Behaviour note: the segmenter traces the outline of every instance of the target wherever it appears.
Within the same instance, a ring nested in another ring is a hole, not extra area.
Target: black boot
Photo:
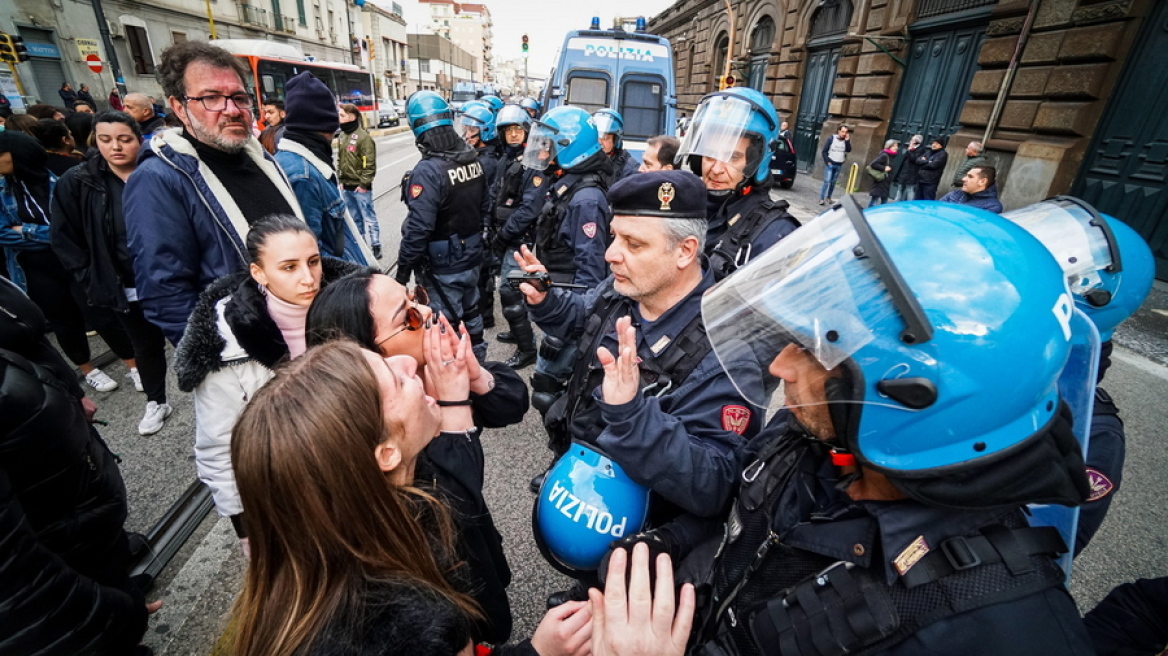
[[[496,334],[496,340],[501,343],[513,344],[516,343],[515,336],[509,331],[504,331]]]
[[[504,306],[503,313],[511,328],[510,333],[515,339],[518,347],[517,352],[505,364],[514,369],[522,369],[535,363],[537,351],[535,345],[534,331],[524,305],[519,304]]]

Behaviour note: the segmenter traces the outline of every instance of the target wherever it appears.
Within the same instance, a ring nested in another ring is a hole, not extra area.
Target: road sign
[[[86,64],[93,73],[101,73],[103,69],[103,63],[97,54],[90,54],[85,57]]]

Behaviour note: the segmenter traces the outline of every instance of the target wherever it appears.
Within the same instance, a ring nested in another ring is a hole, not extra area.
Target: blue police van
[[[644,33],[645,18],[637,18],[635,30],[630,32],[624,29],[600,30],[598,18],[592,18],[592,29],[569,32],[566,36],[556,64],[544,89],[543,103],[545,110],[562,105],[573,105],[591,112],[607,107],[617,109],[624,121],[624,147],[639,159],[648,138],[663,134],[674,135],[676,120],[676,102],[672,47],[665,37]]]

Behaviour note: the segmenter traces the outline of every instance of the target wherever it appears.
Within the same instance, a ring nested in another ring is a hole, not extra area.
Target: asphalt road
[[[1133,334],[1117,333],[1118,349],[1106,385],[1122,409],[1127,428],[1128,457],[1124,481],[1109,516],[1092,545],[1076,561],[1071,588],[1083,611],[1090,608],[1118,583],[1138,578],[1168,575],[1168,519],[1163,500],[1168,498],[1168,452],[1162,445],[1162,427],[1168,424],[1168,369],[1157,362],[1164,352],[1148,345],[1161,343],[1162,335],[1144,335],[1133,329]],[[486,494],[505,544],[514,575],[510,591],[516,622],[513,638],[529,637],[541,615],[546,594],[563,588],[566,580],[554,572],[537,553],[530,532],[531,496],[526,483],[550,462],[544,433],[534,409],[519,426],[485,432],[483,439],[487,457]],[[160,578],[152,597],[164,599],[164,609],[152,618],[146,641],[159,654],[210,654],[224,627],[244,566],[228,521],[211,516]],[[130,529],[144,531],[169,507],[193,479],[193,412],[190,396],[177,391],[171,378],[170,400],[176,411],[159,434],[142,438],[135,430],[146,400],[124,380],[124,367],[118,362],[105,370],[124,385],[113,393],[93,393],[100,407],[98,418],[110,422],[101,432],[119,455],[130,498]],[[405,211],[397,187],[402,175],[419,159],[409,134],[378,138],[379,171],[374,186],[383,239],[384,266],[394,261]],[[783,197],[792,202],[792,212],[806,221],[819,209],[815,202],[819,182],[803,176]],[[1159,287],[1143,313],[1162,318],[1168,295]],[[515,347],[490,342],[489,359],[505,360]],[[1001,372],[1002,385],[1009,385],[1009,372]],[[94,339],[96,353],[106,348]]]

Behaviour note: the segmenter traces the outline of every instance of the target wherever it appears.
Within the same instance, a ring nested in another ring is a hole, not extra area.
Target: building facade
[[[407,80],[409,72],[408,38],[406,25],[401,6],[396,3],[391,3],[388,9],[366,2],[361,11],[362,32],[364,36],[365,56],[374,75],[377,97],[390,100],[403,99],[407,96]]]
[[[419,5],[429,18],[426,28],[429,32],[449,40],[462,50],[472,55],[476,60],[474,69],[476,82],[496,82],[493,67],[493,24],[489,8],[484,4],[459,3],[452,0],[419,0]]]
[[[1168,133],[1161,115],[1168,104],[1168,3],[1143,0],[745,0],[730,5],[713,0],[681,0],[651,20],[648,31],[669,37],[674,47],[679,109],[689,114],[703,95],[714,89],[719,76],[732,74],[736,84],[756,88],[772,100],[782,119],[791,122],[800,168],[814,175],[820,168],[820,143],[843,123],[853,128],[853,161],[862,167],[877,156],[886,138],[905,140],[915,134],[949,136],[950,167],[941,183],[944,191],[970,140],[984,141],[991,164],[998,168],[1000,193],[1007,210],[1059,194],[1073,193],[1133,225],[1149,242],[1157,256],[1159,277],[1168,277]]]
[[[209,3],[196,0],[101,0],[107,25],[127,90],[159,97],[162,90],[155,76],[160,53],[171,44],[189,40],[226,39],[263,39],[292,45],[317,60],[353,64],[369,69],[369,63],[361,54],[361,19],[355,3],[337,0],[215,0]],[[56,91],[67,81],[75,87],[84,82],[102,106],[114,84],[109,61],[91,2],[46,2],[34,0],[12,0],[0,6],[0,30],[25,37],[32,59],[16,66],[26,96],[52,104],[61,104]],[[100,72],[94,72],[86,61],[87,54],[96,54],[102,64]]]
[[[472,55],[457,47],[450,41],[438,35],[430,34],[408,34],[409,76],[407,82],[410,92],[421,90],[433,90],[449,100],[452,93],[454,84],[458,82],[474,82],[476,75],[476,60]]]

